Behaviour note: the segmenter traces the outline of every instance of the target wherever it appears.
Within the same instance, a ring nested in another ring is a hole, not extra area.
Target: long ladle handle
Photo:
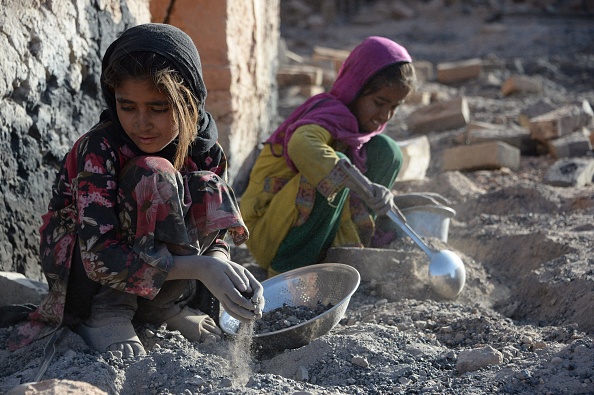
[[[427,254],[430,259],[433,258],[435,251],[430,248],[411,227],[407,223],[402,221],[400,217],[391,209],[386,215],[402,229],[422,250]]]
[[[431,258],[433,258],[435,251],[430,248],[409,225],[405,222],[404,218],[392,200],[390,212],[389,210],[386,215],[394,222]],[[357,168],[353,166],[345,159],[340,159],[338,166],[343,170],[345,174],[353,183],[356,187],[357,191],[355,192],[365,194],[371,198],[373,195],[373,188],[370,182]]]

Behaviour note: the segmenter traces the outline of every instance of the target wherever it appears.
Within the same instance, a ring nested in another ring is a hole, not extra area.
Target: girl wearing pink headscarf
[[[251,172],[248,186],[240,201],[241,213],[252,236],[247,242],[248,248],[260,266],[268,270],[270,276],[299,267],[320,262],[330,246],[353,246],[364,247],[381,245],[382,232],[376,225],[376,215],[387,212],[392,198],[391,189],[402,164],[402,153],[394,140],[381,134],[397,108],[415,88],[416,78],[410,55],[404,47],[386,38],[374,36],[366,39],[353,50],[342,66],[330,91],[313,96],[296,109],[267,140]],[[346,158],[373,183],[373,197],[369,198],[350,193],[343,173],[337,165],[340,158]]]

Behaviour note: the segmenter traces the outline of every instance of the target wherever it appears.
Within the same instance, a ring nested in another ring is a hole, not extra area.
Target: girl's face
[[[374,131],[383,124],[389,121],[393,116],[397,107],[403,102],[409,92],[408,88],[398,85],[394,86],[389,86],[382,88],[377,91],[370,94],[362,95],[353,101],[349,107],[351,111],[357,119],[359,127],[359,132],[366,134]]]
[[[174,123],[173,112],[166,95],[158,90],[149,80],[128,79],[115,89],[116,108],[119,120],[125,132],[138,147],[145,153],[155,153],[160,151],[177,137],[179,132]]]

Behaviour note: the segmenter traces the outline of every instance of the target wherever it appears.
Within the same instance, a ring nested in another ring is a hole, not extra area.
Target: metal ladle
[[[453,299],[459,294],[465,285],[466,275],[465,267],[460,257],[450,250],[435,250],[429,247],[409,225],[405,221],[404,217],[393,203],[392,208],[386,215],[408,235],[425,253],[430,259],[430,263],[428,269],[428,274],[429,282],[434,290],[441,296],[448,299]],[[345,159],[341,159],[338,164],[353,183],[357,193],[363,193],[372,197],[372,187],[369,180],[364,176],[360,172],[357,168],[353,166]]]

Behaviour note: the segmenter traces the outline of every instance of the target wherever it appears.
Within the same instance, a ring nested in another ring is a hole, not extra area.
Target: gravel
[[[351,263],[370,262],[361,272],[362,280],[338,326],[305,346],[258,359],[249,350],[249,339],[238,337],[213,344],[192,344],[177,333],[162,327],[143,326],[136,328],[149,354],[135,360],[121,360],[118,356],[93,352],[76,333],[69,333],[61,343],[43,379],[74,380],[89,383],[110,394],[443,394],[594,394],[594,262],[592,256],[594,241],[594,186],[556,187],[543,183],[543,177],[556,160],[548,154],[522,156],[519,169],[482,170],[471,172],[440,172],[440,153],[454,144],[463,129],[429,134],[432,162],[424,180],[397,183],[397,192],[438,192],[450,199],[457,213],[451,222],[447,246],[462,257],[467,269],[467,285],[455,300],[444,300],[432,294],[426,283],[427,257],[407,239],[398,239],[390,249],[353,253]],[[492,1],[448,2],[450,7],[427,2],[403,2],[417,12],[410,18],[394,20],[377,5],[333,26],[311,25],[316,18],[297,18],[300,24],[284,24],[282,33],[288,47],[306,58],[314,45],[348,49],[371,33],[391,37],[409,47],[414,58],[436,62],[478,57],[502,61],[481,78],[451,87],[429,82],[426,86],[436,97],[467,96],[473,120],[503,124],[514,123],[520,110],[545,98],[555,107],[584,100],[594,103],[594,30],[585,14],[545,12],[533,2],[500,2],[516,8],[500,12],[488,6]],[[33,379],[42,361],[44,340],[12,353],[0,348],[0,393]],[[523,73],[542,81],[543,91],[538,94],[522,94],[504,98],[499,92],[500,83],[514,73]],[[411,137],[406,125],[407,115],[415,108],[404,105],[387,131],[397,138]],[[265,274],[259,270],[245,248],[234,248],[233,257],[263,279]],[[288,113],[297,100],[284,96],[281,110]],[[0,344],[4,344],[10,330],[1,329]]]

